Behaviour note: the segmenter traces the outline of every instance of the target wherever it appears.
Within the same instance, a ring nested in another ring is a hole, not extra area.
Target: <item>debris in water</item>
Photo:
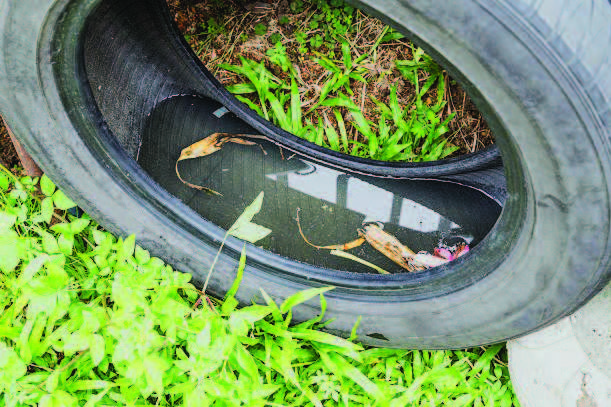
[[[350,259],[372,268],[383,274],[387,274],[388,272],[373,264],[351,254],[346,251],[360,246],[366,242],[379,252],[409,272],[423,270],[443,265],[469,252],[469,246],[463,242],[451,247],[443,245],[440,241],[439,247],[435,248],[433,254],[423,251],[416,253],[402,243],[394,236],[383,230],[381,223],[368,223],[356,231],[360,237],[347,243],[324,246],[315,245],[308,240],[303,232],[300,221],[298,207],[296,220],[301,237],[309,245],[318,249],[331,250],[331,254]]]
[[[202,190],[217,195],[222,195],[218,192],[206,187],[190,183],[182,178],[178,169],[178,163],[184,160],[197,158],[207,156],[218,151],[228,142],[244,145],[258,145],[258,143],[246,140],[245,138],[263,139],[268,140],[265,136],[245,134],[215,133],[187,147],[182,150],[180,156],[177,160],[175,166],[175,171],[177,176],[181,182],[190,187],[198,190]],[[261,147],[264,153],[266,154],[265,150]]]
[[[252,222],[253,217],[261,211],[264,194],[263,190],[257,197],[244,211],[230,228],[227,233],[230,235],[249,242],[253,244],[269,235],[272,231],[272,230]]]

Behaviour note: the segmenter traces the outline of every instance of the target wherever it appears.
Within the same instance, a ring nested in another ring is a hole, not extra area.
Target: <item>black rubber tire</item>
[[[244,304],[258,297],[261,288],[280,301],[301,289],[332,284],[337,287],[326,295],[330,331],[347,336],[359,316],[363,317],[358,332],[360,340],[371,345],[414,348],[460,348],[510,339],[549,324],[572,312],[602,288],[610,277],[610,208],[611,64],[608,49],[611,32],[611,5],[607,0],[575,1],[541,0],[502,0],[494,2],[475,0],[434,1],[426,0],[367,0],[354,3],[408,34],[447,67],[469,92],[493,129],[506,171],[507,197],[503,212],[494,229],[470,254],[446,266],[415,274],[355,278],[347,273],[327,273],[278,259],[249,245],[249,261],[238,295]],[[42,168],[83,208],[107,228],[121,235],[136,233],[140,244],[194,277],[200,283],[218,248],[223,231],[201,220],[194,212],[151,181],[110,134],[106,123],[113,121],[91,102],[96,89],[86,80],[82,42],[86,17],[100,8],[121,4],[122,10],[139,7],[138,19],[125,18],[123,24],[137,30],[144,49],[155,30],[178,36],[174,28],[155,11],[164,8],[152,1],[45,0],[6,0],[0,8],[0,110],[13,130]],[[230,238],[212,276],[210,287],[214,294],[223,295],[234,279],[241,242]],[[207,76],[179,39],[158,45],[160,59],[178,63],[176,70],[198,81]],[[243,108],[225,92],[213,87],[201,90],[236,112]],[[294,320],[308,319],[320,312],[317,300],[295,308]],[[426,176],[451,175],[444,163],[433,163]],[[270,134],[275,131],[266,123],[249,115],[250,125]],[[147,111],[141,106],[141,112],[125,111],[126,123],[138,127],[135,118]],[[150,80],[171,82],[172,73],[153,71]],[[146,62],[149,55],[137,49],[122,54]],[[282,142],[295,149],[313,148],[289,137]],[[316,157],[316,150],[300,151]]]

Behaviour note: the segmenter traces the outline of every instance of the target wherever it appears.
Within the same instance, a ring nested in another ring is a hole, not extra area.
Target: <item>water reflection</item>
[[[300,159],[303,163],[309,167],[305,173],[300,171],[278,174],[267,174],[266,177],[277,182],[282,182],[290,188],[294,190],[364,215],[364,222],[375,222],[390,223],[424,233],[439,231],[448,232],[452,229],[460,229],[460,226],[427,207],[410,199],[395,195],[390,191],[358,178],[353,177],[334,169]]]
[[[151,115],[144,133],[138,162],[156,181],[207,219],[227,229],[262,190],[265,194],[263,208],[253,221],[272,230],[272,234],[256,244],[282,256],[324,267],[371,273],[369,268],[307,245],[300,236],[295,217],[299,207],[303,233],[315,244],[324,245],[343,243],[354,239],[363,222],[381,222],[386,230],[412,249],[431,251],[442,240],[450,240],[460,237],[474,246],[486,235],[498,217],[501,208],[497,203],[477,190],[459,184],[438,181],[394,180],[349,174],[291,153],[265,141],[260,141],[260,147],[227,144],[218,152],[203,158],[181,161],[179,165],[181,175],[190,182],[212,188],[223,195],[215,196],[189,188],[180,182],[174,172],[174,164],[183,148],[215,132],[248,133],[252,131],[244,124],[231,118],[231,113],[218,114],[223,108],[196,97],[176,97],[161,103]],[[400,268],[369,246],[364,245],[350,252],[393,272],[401,272]]]

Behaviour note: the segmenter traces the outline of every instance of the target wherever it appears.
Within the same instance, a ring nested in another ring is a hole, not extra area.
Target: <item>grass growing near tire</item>
[[[420,49],[410,44],[397,32],[339,0],[296,0],[267,3],[246,1],[219,3],[213,0],[206,0],[193,7],[184,7],[175,14],[186,37],[199,57],[227,88],[261,116],[293,134],[330,149],[355,156],[387,161],[432,161],[449,157],[455,154],[472,152],[491,143],[491,136],[478,112],[464,112],[471,103],[442,68]]]
[[[364,348],[353,339],[345,340],[319,330],[325,326],[324,316],[295,325],[291,323],[291,308],[310,298],[319,298],[324,307],[324,290],[307,290],[278,305],[264,293],[267,303],[239,308],[233,296],[247,257],[243,256],[234,286],[223,301],[211,301],[189,282],[191,276],[176,271],[135,244],[134,236],[118,240],[86,216],[76,218],[64,212],[74,205],[47,179],[17,178],[0,166],[0,406],[184,405],[189,406],[456,406],[507,406],[518,405],[510,383],[502,345],[463,351],[417,351]]]

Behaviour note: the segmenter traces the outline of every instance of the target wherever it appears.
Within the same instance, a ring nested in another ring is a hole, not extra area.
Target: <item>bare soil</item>
[[[19,159],[16,151],[12,143],[8,133],[1,118],[0,119],[0,164],[9,169],[13,168],[15,166],[19,165]]]

